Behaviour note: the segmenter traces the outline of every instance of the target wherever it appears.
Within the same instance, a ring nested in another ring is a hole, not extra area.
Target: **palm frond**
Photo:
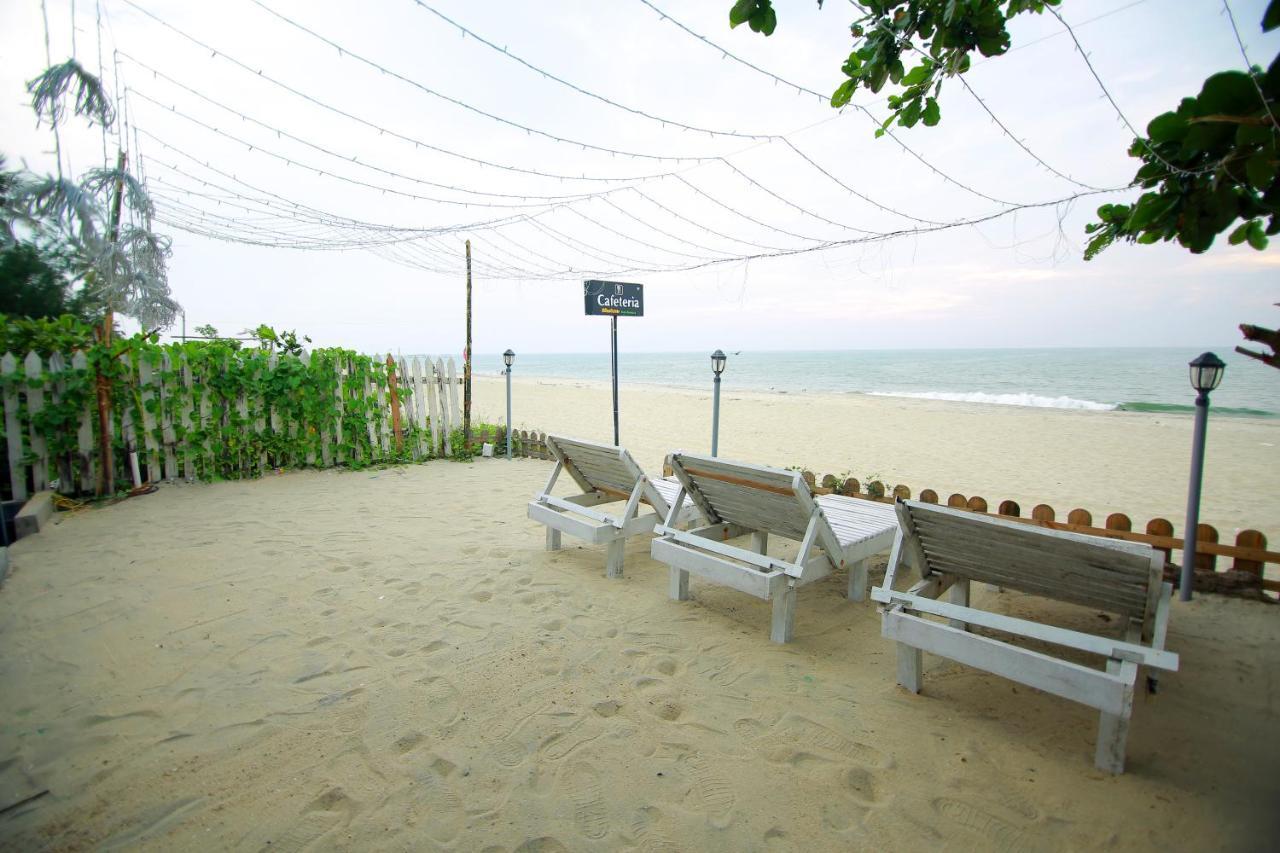
[[[123,188],[123,196],[128,208],[140,216],[144,222],[149,223],[154,214],[154,205],[146,189],[134,176],[124,169],[114,167],[89,169],[81,179],[81,186],[101,199],[103,206],[109,208],[111,201],[111,195],[118,181]]]
[[[85,243],[91,243],[98,238],[98,225],[104,220],[103,211],[94,195],[69,179],[48,176],[19,184],[14,200],[29,219],[59,228],[69,237]]]
[[[115,120],[115,110],[103,87],[100,79],[86,70],[73,58],[63,63],[52,66],[27,83],[27,90],[32,96],[32,106],[38,118],[50,121],[54,125],[60,124],[66,113],[68,94],[74,94],[73,113],[87,118],[91,125],[96,122],[109,128]]]
[[[96,271],[93,296],[96,301],[110,305],[118,312],[136,319],[146,327],[161,328],[171,325],[181,311],[180,305],[172,298],[167,279],[167,260],[171,254],[170,239],[144,228],[130,226],[122,229],[116,243],[102,243],[93,261]]]

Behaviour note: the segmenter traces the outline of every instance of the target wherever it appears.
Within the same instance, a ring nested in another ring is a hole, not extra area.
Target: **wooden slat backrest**
[[[1150,626],[1159,592],[1160,575],[1151,556],[1151,547],[1138,543],[1116,542],[1060,531],[1054,531],[924,503],[904,501],[912,525],[908,534],[917,538],[929,569],[1036,595],[1117,613]]]
[[[674,474],[694,502],[712,523],[730,522],[751,530],[764,531],[797,540],[802,539],[808,526],[813,504],[807,484],[798,472],[727,461],[719,458],[677,452],[671,455],[670,461]]]
[[[625,448],[561,436],[546,435],[546,444],[555,459],[563,464],[566,471],[584,492],[598,491],[620,499],[626,499],[644,473]],[[668,508],[666,502],[651,483],[647,483],[642,493],[642,498],[664,517]]]

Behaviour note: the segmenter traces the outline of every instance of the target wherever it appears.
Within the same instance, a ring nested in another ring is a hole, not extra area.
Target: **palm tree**
[[[70,108],[73,114],[109,129],[115,122],[115,110],[99,79],[72,59],[49,68],[27,84],[38,122],[48,121],[54,134],[58,161],[57,176],[21,175],[14,187],[4,190],[8,205],[16,208],[14,217],[45,237],[56,240],[70,249],[73,273],[82,284],[84,300],[104,313],[99,342],[109,348],[116,313],[135,319],[146,329],[157,330],[170,326],[182,309],[172,297],[167,278],[167,260],[171,253],[169,239],[152,231],[153,204],[144,186],[129,172],[127,154],[121,149],[115,165],[91,169],[76,181],[63,175],[58,127]],[[106,367],[100,364],[97,379],[101,464],[98,487],[100,496],[114,492],[114,469],[111,444],[111,383]]]

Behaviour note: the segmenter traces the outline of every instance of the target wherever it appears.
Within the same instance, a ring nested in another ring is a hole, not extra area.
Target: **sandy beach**
[[[910,486],[913,496],[930,487],[944,498],[954,492],[985,497],[993,508],[1006,498],[1018,501],[1025,516],[1039,502],[1053,506],[1062,521],[1071,509],[1084,507],[1100,525],[1111,512],[1126,512],[1139,530],[1151,517],[1166,517],[1181,531],[1185,516],[1192,416],[1116,411],[1088,411],[963,403],[849,394],[791,394],[736,391],[727,383],[722,398],[720,452],[722,456],[781,467],[800,466],[816,472]],[[1280,474],[1280,419],[1215,417],[1209,425],[1201,521],[1218,527],[1224,542],[1250,527],[1280,538],[1280,493],[1273,487]],[[620,389],[621,439],[643,467],[657,471],[670,450],[710,451],[711,392],[625,384]],[[606,383],[528,378],[513,377],[513,420],[516,427],[612,441],[612,393]],[[493,423],[505,418],[505,387],[502,378],[476,377],[476,413]]]
[[[584,850],[1127,849],[1262,850],[1280,829],[1275,729],[1280,650],[1275,606],[1209,596],[1175,607],[1168,645],[1182,656],[1182,669],[1136,702],[1125,775],[1112,778],[1093,769],[1096,712],[940,659],[926,657],[925,693],[913,697],[894,685],[894,650],[881,639],[875,607],[846,601],[840,574],[802,590],[793,644],[768,641],[768,603],[695,580],[689,603],[666,599],[666,568],[650,560],[644,536],[629,543],[625,579],[606,580],[600,548],[543,551],[543,530],[525,519],[524,504],[550,471],[546,461],[481,460],[359,472],[294,472],[249,482],[166,486],[155,494],[69,517],[13,547],[14,571],[0,590],[0,806],[48,790],[48,794],[1,816],[4,846],[13,849],[328,849],[540,851]],[[1007,613],[1052,615],[1069,625],[1096,626],[1098,614],[1050,606],[1019,595],[980,592],[978,601]]]

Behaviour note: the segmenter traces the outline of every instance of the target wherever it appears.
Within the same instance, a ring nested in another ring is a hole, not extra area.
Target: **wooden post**
[[[471,448],[471,412],[472,390],[472,287],[471,245],[469,238],[465,241],[466,255],[466,324],[463,372],[464,391],[463,410],[463,428],[464,448],[469,452]]]
[[[397,455],[401,455],[403,451],[403,442],[401,430],[401,413],[396,374],[396,366],[392,356],[388,353],[386,359],[389,392],[391,408],[393,436]]]

